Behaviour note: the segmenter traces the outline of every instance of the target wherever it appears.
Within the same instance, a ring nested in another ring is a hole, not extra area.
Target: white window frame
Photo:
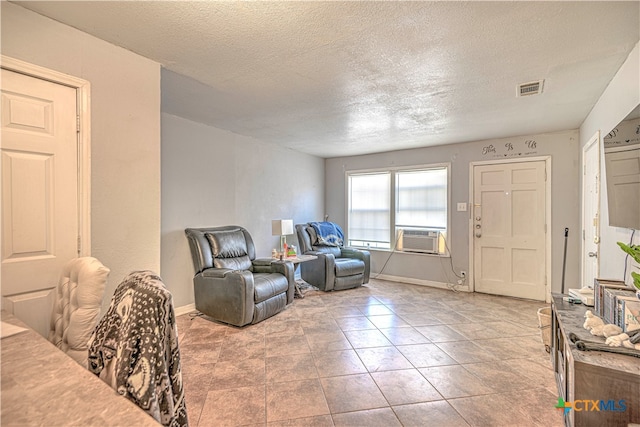
[[[383,173],[390,173],[390,210],[389,215],[390,219],[389,230],[389,234],[390,248],[367,248],[368,250],[375,251],[396,252],[397,244],[396,215],[397,200],[396,181],[396,174],[399,172],[407,172],[433,169],[446,168],[447,172],[447,209],[446,228],[443,230],[442,237],[444,241],[444,249],[440,253],[428,254],[419,254],[417,255],[436,256],[450,256],[450,245],[451,213],[452,209],[451,202],[451,162],[444,163],[435,163],[405,166],[401,167],[393,167],[369,169],[349,170],[345,170],[345,194],[346,220],[345,241],[349,242],[350,237],[348,236],[350,224],[349,205],[350,207],[350,175],[357,175]],[[397,251],[399,254],[404,252]]]

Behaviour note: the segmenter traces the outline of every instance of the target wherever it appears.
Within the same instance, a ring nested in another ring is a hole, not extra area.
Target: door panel
[[[482,218],[482,233],[484,237],[497,236],[504,234],[505,219],[503,214],[503,210],[499,209],[494,209],[491,215]],[[503,195],[503,191],[492,191],[488,190],[483,192],[481,195],[481,206],[499,206]]]
[[[503,171],[492,171],[481,171],[480,175],[480,179],[483,186],[494,185],[500,185],[503,180]]]
[[[487,282],[491,281],[498,282],[502,281],[506,273],[502,270],[506,265],[503,261],[505,257],[505,249],[498,247],[491,247],[486,245],[481,248],[481,267],[483,282]]]
[[[16,260],[23,257],[52,256],[53,251],[50,233],[52,226],[51,203],[52,199],[51,186],[46,184],[53,182],[52,171],[52,156],[33,153],[23,153],[14,151],[2,150],[2,173],[5,190],[3,201],[6,222],[3,234],[6,243],[4,256],[5,260]]]
[[[513,205],[511,210],[513,210],[511,219],[513,236],[518,236],[523,237],[530,236],[534,232],[530,225],[530,216],[538,217],[539,215],[536,196],[536,191],[532,190],[519,190],[512,192]]]
[[[63,263],[78,255],[78,158],[76,116],[76,90],[70,87],[3,69],[1,91],[2,113],[1,125],[2,199],[2,295],[10,301],[17,301],[16,295],[21,295],[20,301],[30,301],[23,296],[31,292],[35,296],[49,294],[37,291],[54,288]]]
[[[512,170],[512,184],[528,184],[535,183],[537,178],[537,170],[529,168],[527,169]]]
[[[474,264],[475,290],[481,292],[539,300],[546,300],[546,253],[545,222],[546,208],[545,161],[474,166],[474,210],[473,214]]]
[[[515,248],[512,250],[511,269],[512,277],[514,282],[519,284],[535,286],[536,282],[531,280],[537,278],[538,274],[537,270],[538,266],[533,264],[531,260],[536,258],[536,253],[535,249]]]

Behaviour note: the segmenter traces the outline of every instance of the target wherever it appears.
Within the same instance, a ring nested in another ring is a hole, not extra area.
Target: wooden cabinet
[[[552,323],[551,356],[559,394],[573,408],[565,412],[565,426],[626,426],[632,423],[640,423],[640,358],[598,351],[579,351],[569,338],[571,333],[584,340],[604,342],[604,338],[593,336],[583,328],[584,314],[589,307],[568,303],[562,300],[562,296],[554,294],[552,302]]]

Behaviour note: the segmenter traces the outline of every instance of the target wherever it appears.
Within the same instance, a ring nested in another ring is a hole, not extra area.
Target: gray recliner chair
[[[315,229],[308,223],[295,225],[300,254],[315,255],[317,259],[300,263],[300,276],[307,282],[323,291],[342,290],[358,287],[369,282],[370,272],[370,252],[342,246],[330,246],[319,243]]]
[[[189,242],[195,268],[194,287],[196,309],[218,321],[238,326],[257,323],[280,312],[293,301],[295,288],[294,267],[292,261],[282,261],[269,258],[256,259],[256,253],[253,241],[247,230],[239,226],[224,226],[207,228],[187,228],[185,232]]]

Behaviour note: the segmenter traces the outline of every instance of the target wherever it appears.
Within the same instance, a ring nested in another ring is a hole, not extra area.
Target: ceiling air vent
[[[536,95],[542,93],[543,85],[544,80],[537,81],[525,83],[518,85],[517,90],[517,97],[527,96],[532,95]]]

